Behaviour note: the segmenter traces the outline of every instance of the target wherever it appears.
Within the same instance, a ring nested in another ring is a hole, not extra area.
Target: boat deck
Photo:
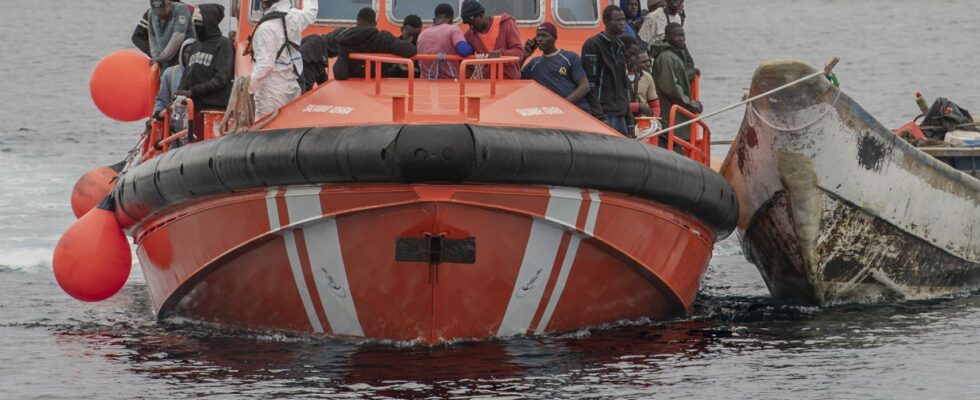
[[[423,124],[428,123],[478,123],[482,125],[496,125],[569,130],[621,137],[618,133],[577,107],[533,81],[519,80],[503,80],[496,82],[495,93],[491,93],[491,82],[486,80],[467,80],[465,87],[465,95],[461,95],[461,83],[450,80],[414,80],[414,105],[411,100],[408,79],[384,78],[379,86],[374,80],[354,79],[343,81],[331,81],[309,92],[280,110],[279,116],[267,125],[264,129],[279,129],[317,126],[394,124],[399,123]],[[397,115],[397,101],[406,101],[404,116]]]

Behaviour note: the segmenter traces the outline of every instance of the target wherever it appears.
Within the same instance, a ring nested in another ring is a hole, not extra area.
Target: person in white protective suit
[[[301,92],[297,79],[302,73],[303,63],[299,48],[302,32],[315,21],[318,9],[318,0],[303,0],[302,10],[292,8],[289,0],[261,0],[261,5],[264,15],[252,36],[251,45],[253,60],[253,67],[250,79],[249,93],[254,95],[256,121],[272,113],[287,103],[300,96]]]

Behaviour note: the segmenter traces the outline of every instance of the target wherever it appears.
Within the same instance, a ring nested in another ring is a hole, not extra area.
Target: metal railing
[[[162,121],[154,119],[151,123],[150,131],[148,136],[144,142],[141,149],[142,161],[145,161],[170,150],[172,144],[177,141],[190,135],[191,124],[194,120],[195,108],[192,100],[188,98],[184,105],[172,104],[163,110],[165,114]],[[187,128],[179,132],[171,134],[171,116],[175,106],[179,106],[186,107],[187,123]]]

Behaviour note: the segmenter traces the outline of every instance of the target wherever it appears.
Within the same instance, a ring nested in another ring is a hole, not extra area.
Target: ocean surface
[[[692,316],[669,322],[643,321],[590,329],[566,335],[424,347],[316,339],[263,332],[239,332],[178,320],[156,321],[151,314],[146,287],[137,266],[123,292],[105,302],[85,305],[64,295],[52,276],[50,258],[60,233],[74,221],[68,202],[72,183],[89,168],[119,161],[136,142],[141,123],[115,123],[99,114],[88,96],[88,76],[99,59],[115,49],[130,47],[130,33],[147,5],[145,1],[44,1],[13,3],[0,16],[0,249],[0,399],[118,398],[474,398],[847,399],[980,399],[980,294],[896,304],[850,304],[821,309],[782,306],[772,301],[755,267],[745,261],[735,240],[719,243]],[[967,109],[980,110],[980,51],[980,3],[974,0],[688,0],[688,44],[704,75],[702,94],[708,111],[739,101],[758,63],[775,58],[798,58],[820,66],[836,55],[843,59],[836,71],[843,89],[887,126],[897,127],[917,114],[913,93],[948,97]],[[710,121],[716,139],[732,139],[741,121],[741,109]]]

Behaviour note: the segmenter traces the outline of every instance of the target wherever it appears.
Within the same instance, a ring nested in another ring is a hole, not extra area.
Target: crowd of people
[[[666,117],[675,104],[693,113],[701,113],[702,105],[692,98],[691,83],[698,71],[686,46],[684,0],[648,0],[644,11],[639,0],[622,0],[620,6],[610,4],[601,11],[603,30],[584,42],[580,53],[556,47],[560,29],[548,21],[537,27],[534,38],[522,40],[516,19],[507,14],[489,15],[478,0],[464,0],[458,13],[467,31],[453,24],[457,12],[450,3],[436,6],[428,29],[419,15],[405,16],[399,35],[377,28],[377,12],[371,8],[360,9],[354,27],[336,29],[327,34],[302,37],[301,33],[316,20],[318,1],[304,1],[301,9],[293,8],[289,0],[260,0],[262,15],[245,51],[253,60],[249,91],[254,97],[256,120],[261,118],[329,79],[328,69],[338,81],[364,75],[364,62],[350,57],[354,53],[386,53],[408,58],[420,54],[436,55],[428,59],[416,61],[415,76],[427,79],[457,79],[463,74],[476,78],[489,77],[488,66],[461,72],[457,56],[516,57],[521,62],[507,64],[503,70],[504,79],[532,79],[628,137],[635,136],[636,117]],[[215,4],[187,5],[177,0],[150,0],[151,6],[133,34],[133,43],[164,69],[154,115],[161,119],[171,103],[185,98],[193,98],[196,112],[227,107],[234,77],[234,51],[231,39],[222,36],[218,27],[225,13],[222,6]],[[381,70],[384,77],[408,77],[408,69],[403,65],[390,65]],[[689,140],[689,130],[680,129],[676,136]]]

